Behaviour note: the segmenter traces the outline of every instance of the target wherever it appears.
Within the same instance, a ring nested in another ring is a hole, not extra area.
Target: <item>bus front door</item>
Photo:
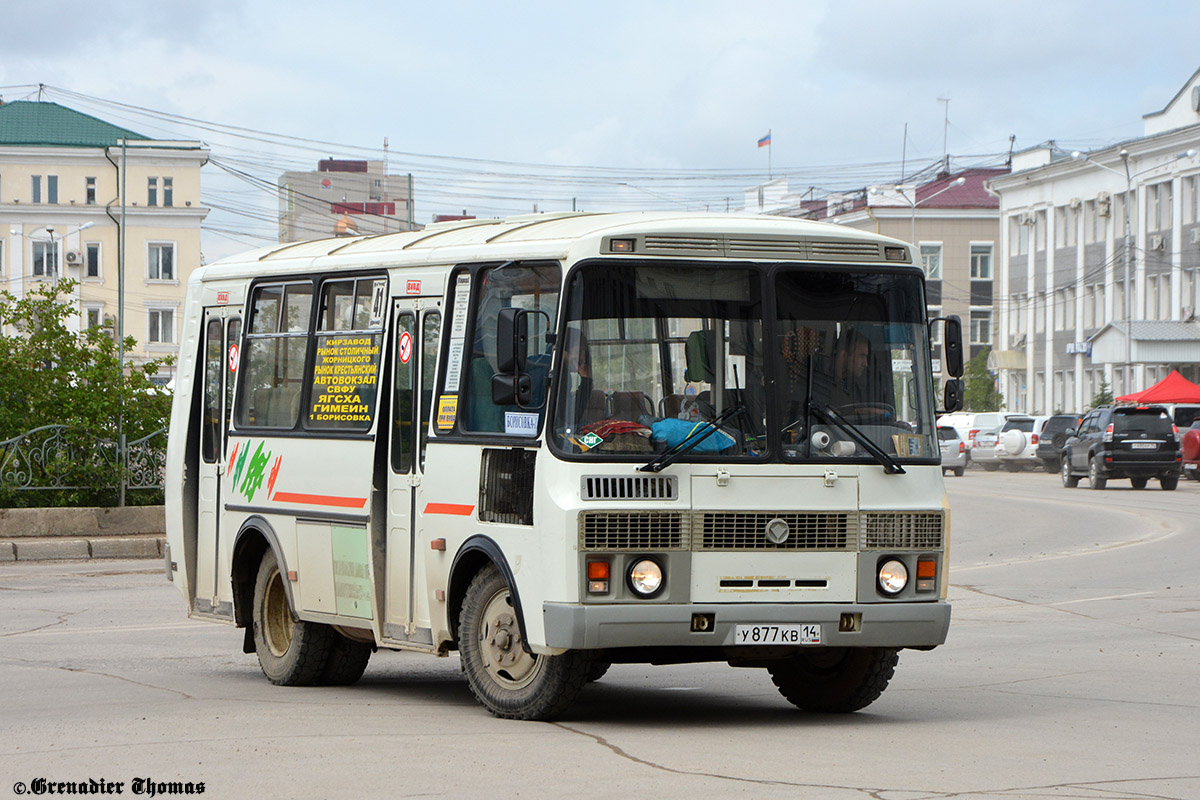
[[[219,600],[223,560],[221,556],[221,484],[227,471],[225,462],[234,385],[240,354],[241,317],[236,311],[226,306],[206,308],[203,344],[203,406],[201,422],[197,534],[196,573],[193,583],[195,613],[232,618],[232,602]]]
[[[441,317],[438,298],[405,298],[395,301],[392,363],[393,393],[391,407],[387,510],[387,531],[386,610],[382,634],[386,639],[419,647],[433,645],[427,612],[421,613],[417,599],[424,588],[424,578],[418,573],[414,523],[416,498],[423,470],[425,443],[429,425]]]

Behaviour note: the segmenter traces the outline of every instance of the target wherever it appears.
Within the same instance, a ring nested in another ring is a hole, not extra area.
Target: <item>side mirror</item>
[[[1077,429],[1072,427],[1065,429],[1064,433],[1066,437],[1071,437],[1077,435]]]
[[[499,310],[497,325],[497,362],[498,372],[509,376],[524,372],[527,364],[529,330],[528,319],[528,312],[522,309],[509,307]]]
[[[502,373],[493,375],[491,384],[492,394],[492,400],[495,405],[516,405],[523,408],[531,406],[533,401],[532,380],[528,374],[507,374]]]
[[[944,326],[943,347],[945,359],[945,364],[948,374],[954,378],[960,378],[964,372],[963,344],[962,339],[962,327],[960,318],[954,314],[944,318]]]
[[[965,387],[964,383],[961,379],[955,378],[947,381],[944,390],[944,408],[946,413],[949,413],[961,410],[964,405],[964,397]]]

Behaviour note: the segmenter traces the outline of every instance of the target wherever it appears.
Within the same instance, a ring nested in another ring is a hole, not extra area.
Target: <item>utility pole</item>
[[[943,140],[943,171],[949,172],[947,143],[948,131],[948,108],[950,99],[947,95],[946,97],[939,97],[938,102],[944,103],[944,117]]]

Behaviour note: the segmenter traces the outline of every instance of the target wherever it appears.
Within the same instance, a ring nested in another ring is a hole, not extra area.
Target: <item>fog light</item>
[[[635,593],[643,597],[652,597],[661,591],[664,580],[663,571],[659,564],[651,559],[642,559],[633,563],[628,572],[628,584]]]
[[[880,566],[878,577],[878,584],[880,589],[884,594],[891,595],[899,594],[906,587],[908,580],[908,571],[906,567],[901,561],[894,559],[889,559]]]
[[[591,594],[607,594],[609,590],[609,581],[605,580],[591,580],[588,585],[588,592]]]

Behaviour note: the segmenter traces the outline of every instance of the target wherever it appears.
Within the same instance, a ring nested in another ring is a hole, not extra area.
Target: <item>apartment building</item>
[[[1194,320],[1200,297],[1200,98],[1200,70],[1191,77],[1163,109],[1144,115],[1144,136],[1090,152],[1067,152],[1050,143],[1014,154],[1012,174],[992,179],[989,186],[999,197],[1003,232],[999,262],[999,342],[991,361],[1011,410],[1033,413],[1084,410],[1105,383],[1117,396],[1143,390],[1176,369],[1193,381],[1200,379],[1200,324]]]
[[[207,213],[200,200],[200,170],[209,153],[200,142],[156,140],[55,103],[20,101],[0,104],[0,285],[19,298],[41,283],[68,277],[78,280],[74,301],[79,311],[74,326],[101,326],[120,329],[137,340],[137,348],[128,355],[133,362],[176,353],[180,327],[179,315],[189,274],[201,263],[201,224]],[[119,297],[118,284],[124,270],[124,298]]]
[[[319,160],[317,170],[312,172],[288,171],[279,178],[279,241],[283,243],[346,235],[373,234],[412,230],[419,227],[413,223],[411,197],[412,175],[389,175],[383,161],[331,159]]]

